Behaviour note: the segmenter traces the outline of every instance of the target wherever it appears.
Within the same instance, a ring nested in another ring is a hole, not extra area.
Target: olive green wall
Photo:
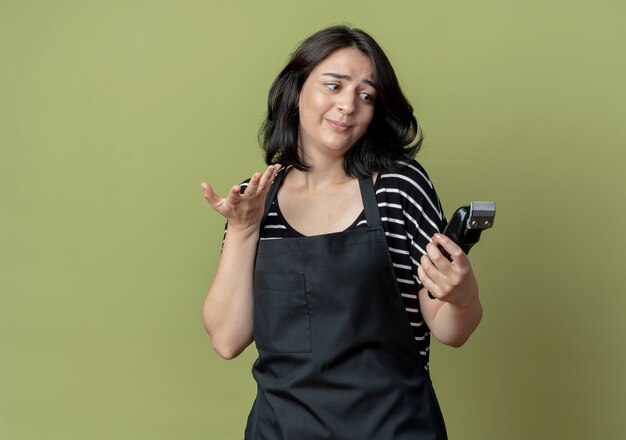
[[[239,439],[255,389],[249,371],[255,355],[253,348],[234,361],[222,361],[213,352],[201,323],[201,305],[217,262],[223,222],[204,202],[198,183],[207,178],[221,193],[262,166],[255,139],[268,87],[297,42],[321,27],[347,21],[368,30],[385,48],[426,132],[426,144],[419,158],[433,178],[448,214],[470,200],[495,200],[499,206],[496,223],[472,254],[486,313],[481,327],[466,346],[457,350],[435,344],[432,349],[432,375],[453,438],[458,440],[625,439],[626,384],[624,251],[626,111],[625,5],[618,1],[314,1],[42,1],[0,0],[0,439],[40,439]]]

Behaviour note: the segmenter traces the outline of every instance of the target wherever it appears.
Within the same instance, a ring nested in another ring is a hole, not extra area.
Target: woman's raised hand
[[[268,167],[263,174],[257,172],[252,176],[244,193],[241,192],[240,185],[234,185],[225,198],[219,197],[208,183],[204,182],[201,184],[205,198],[209,203],[213,209],[227,219],[229,229],[248,229],[257,228],[262,218],[264,207],[265,199],[272,182],[277,173],[280,169],[282,165],[276,164]]]

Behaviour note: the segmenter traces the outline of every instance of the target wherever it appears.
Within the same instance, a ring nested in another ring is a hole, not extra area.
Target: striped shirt
[[[422,285],[417,275],[417,269],[421,257],[425,252],[426,247],[434,233],[442,231],[446,221],[437,195],[427,174],[418,162],[413,160],[398,172],[381,172],[377,177],[374,186],[378,206],[386,236],[395,275],[411,327],[426,369],[429,364],[430,332],[419,309],[418,292]],[[283,217],[275,199],[265,221],[261,226],[260,240],[298,237],[302,235],[292,228]],[[349,228],[367,227],[364,211]],[[242,185],[243,191],[247,185],[246,181]]]

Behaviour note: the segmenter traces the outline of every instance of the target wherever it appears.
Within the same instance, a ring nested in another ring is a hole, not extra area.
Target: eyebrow
[[[321,74],[324,76],[329,76],[337,79],[352,80],[352,79],[353,78],[348,75],[344,75],[335,73],[327,72],[329,73],[325,73]],[[376,89],[376,86],[374,82],[370,80],[366,79],[362,81],[362,82]]]

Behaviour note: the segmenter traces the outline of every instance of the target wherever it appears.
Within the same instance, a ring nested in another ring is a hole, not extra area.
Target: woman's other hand
[[[418,270],[418,275],[424,287],[419,294],[421,311],[425,321],[434,337],[444,344],[456,347],[462,346],[478,326],[482,316],[482,308],[478,295],[478,285],[468,258],[460,247],[450,239],[442,234],[433,235],[432,242],[427,245],[426,254],[422,256]],[[451,257],[452,262],[442,253],[438,246],[442,247]],[[438,300],[434,300],[428,297],[427,292],[431,292]]]
[[[258,227],[263,215],[265,199],[272,182],[282,165],[277,164],[268,167],[263,174],[257,172],[251,178],[245,191],[242,193],[240,185],[236,185],[231,188],[227,196],[224,199],[217,195],[209,184],[205,182],[201,184],[205,198],[209,203],[213,209],[227,219],[229,229],[239,229],[243,230]]]

